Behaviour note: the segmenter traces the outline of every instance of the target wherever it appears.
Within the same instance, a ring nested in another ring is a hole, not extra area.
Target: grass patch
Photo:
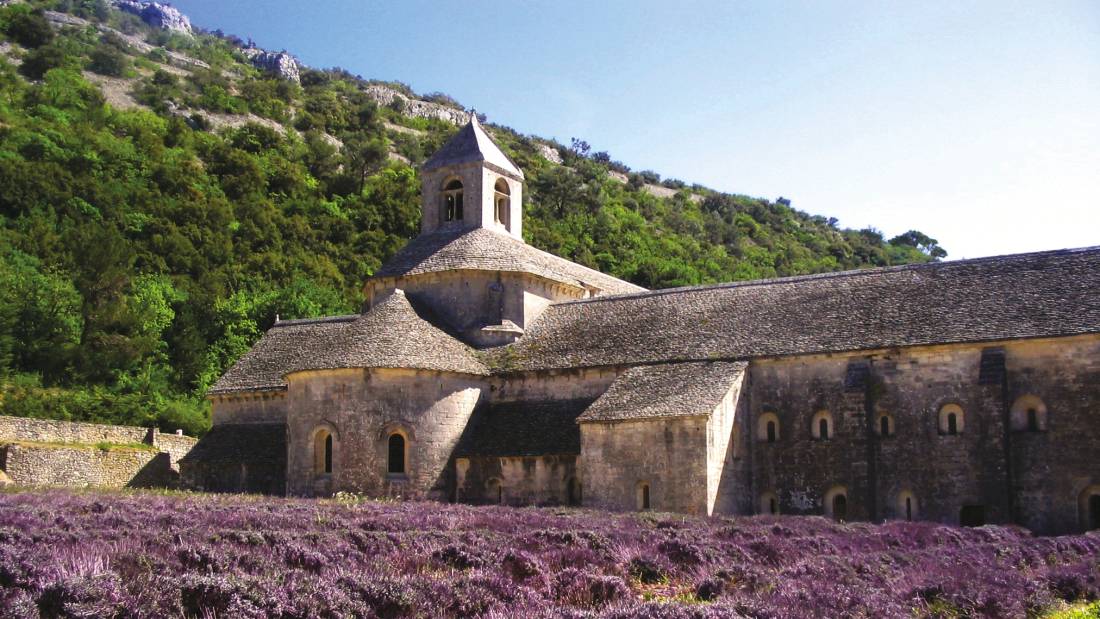
[[[116,443],[103,441],[95,443],[40,441],[12,440],[2,440],[0,444],[13,445],[32,448],[57,449],[74,449],[110,451],[160,451],[155,447],[148,444],[136,442],[132,443]]]

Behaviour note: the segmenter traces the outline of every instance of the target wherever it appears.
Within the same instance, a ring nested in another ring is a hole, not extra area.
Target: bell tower
[[[508,234],[522,241],[522,199],[523,173],[496,145],[479,123],[476,113],[472,113],[469,122],[421,167],[422,191],[422,234],[442,230],[466,230],[476,228],[487,228]]]

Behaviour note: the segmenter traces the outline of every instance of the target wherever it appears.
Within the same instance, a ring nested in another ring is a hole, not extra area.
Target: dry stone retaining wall
[[[178,462],[196,442],[194,438],[176,434],[162,434],[154,428],[147,428],[0,416],[0,469],[12,483],[30,486],[167,487],[175,486],[178,480]]]

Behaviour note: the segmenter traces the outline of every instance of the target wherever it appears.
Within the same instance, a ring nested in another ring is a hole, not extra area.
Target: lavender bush
[[[1100,599],[1100,534],[1039,539],[1015,527],[957,528],[924,523],[838,524],[817,517],[687,518],[664,514],[616,514],[568,509],[524,509],[416,503],[347,502],[181,494],[73,492],[57,491],[0,494],[0,616],[7,617],[577,617],[705,618],[710,617],[1022,617],[1039,615],[1064,603]]]

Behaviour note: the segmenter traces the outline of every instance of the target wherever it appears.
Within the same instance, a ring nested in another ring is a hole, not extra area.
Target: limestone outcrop
[[[411,98],[400,92],[387,86],[379,84],[373,84],[364,89],[365,94],[381,106],[393,106],[398,108],[400,112],[407,116],[442,120],[457,125],[464,124],[469,120],[470,114],[464,110],[426,101]]]
[[[169,5],[155,2],[146,2],[131,0],[115,0],[114,5],[121,10],[138,16],[151,26],[188,35],[192,35],[192,28],[189,18],[177,9]]]
[[[274,52],[252,47],[241,49],[242,53],[248,58],[255,67],[269,72],[289,81],[300,83],[300,65],[296,58],[285,51]]]

